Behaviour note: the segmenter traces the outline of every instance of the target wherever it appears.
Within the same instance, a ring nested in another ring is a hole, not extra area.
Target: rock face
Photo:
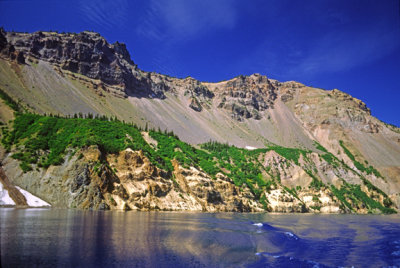
[[[98,34],[93,32],[71,33],[38,32],[29,34],[6,32],[0,29],[0,88],[31,111],[42,113],[64,114],[83,113],[104,114],[143,126],[147,123],[151,127],[172,130],[184,141],[191,143],[201,143],[213,140],[242,147],[264,148],[272,144],[309,150],[308,160],[301,156],[298,163],[288,161],[280,155],[271,152],[259,161],[272,168],[266,176],[280,178],[282,186],[290,188],[303,187],[292,201],[285,201],[287,193],[283,187],[278,187],[265,194],[266,206],[270,211],[302,211],[305,207],[309,212],[314,207],[324,211],[337,211],[337,200],[327,199],[325,189],[318,191],[308,187],[313,180],[309,173],[312,165],[319,180],[339,187],[343,183],[362,184],[362,177],[389,196],[400,207],[400,129],[382,122],[373,116],[365,103],[337,89],[325,90],[310,87],[294,81],[279,82],[262,75],[239,76],[230,80],[213,83],[202,82],[192,78],[179,79],[160,74],[142,71],[135,65],[123,44],[118,43],[110,44]],[[69,195],[53,201],[70,206],[100,208],[126,206],[131,209],[171,208],[160,204],[175,194],[174,200],[183,200],[184,206],[202,210],[204,206],[209,210],[235,210],[234,202],[245,210],[257,210],[247,198],[228,201],[228,197],[221,191],[215,192],[203,185],[208,192],[200,193],[188,178],[194,170],[178,168],[186,179],[176,185],[161,174],[150,176],[134,185],[154,185],[149,190],[155,198],[151,199],[141,192],[137,207],[130,197],[122,202],[116,194],[111,204],[109,195],[115,190],[123,196],[132,194],[121,179],[130,185],[118,168],[116,174],[108,178],[113,183],[93,183],[93,165],[78,160],[75,167],[65,166],[74,176],[74,181],[68,182],[68,189],[79,197],[75,203],[69,200]],[[47,174],[58,174],[65,177],[67,173],[55,167],[53,171],[32,175],[46,178]],[[190,198],[180,192],[185,182],[191,186]],[[325,154],[326,159],[321,159],[316,152],[322,153],[316,142],[333,157]],[[220,181],[208,180],[213,189],[225,181],[221,176]],[[319,204],[307,201],[311,195],[324,200]],[[168,201],[179,207],[180,201]],[[114,185],[120,185],[119,190],[111,189]]]
[[[81,74],[93,79],[98,79],[105,83],[112,85],[117,85],[125,88],[131,86],[134,78],[130,67],[133,63],[124,44],[117,43],[110,45],[99,34],[90,32],[83,32],[79,34],[60,34],[52,33],[36,32],[32,34],[9,33],[7,37],[10,43],[18,50],[32,57],[48,61],[60,65],[62,69]]]
[[[6,58],[8,58],[20,64],[24,64],[25,62],[25,57],[23,52],[21,51],[16,51],[15,47],[11,44],[7,42],[6,33],[3,28],[0,28],[0,55]]]
[[[306,212],[323,213],[340,213],[355,212],[360,213],[381,212],[367,207],[357,194],[345,190],[339,195],[334,193],[335,189],[347,189],[351,185],[339,177],[349,172],[347,180],[360,180],[356,172],[347,170],[346,166],[335,163],[327,163],[318,159],[315,153],[305,155],[297,161],[284,158],[272,150],[258,157],[267,171],[263,175],[263,180],[271,184],[258,194],[245,185],[239,187],[225,174],[217,173],[213,179],[207,173],[192,166],[183,168],[176,159],[172,159],[173,170],[172,174],[160,169],[150,162],[141,150],[135,152],[129,148],[116,154],[103,154],[97,146],[90,146],[74,153],[70,152],[61,166],[51,166],[46,169],[36,166],[34,170],[24,173],[20,170],[19,162],[11,157],[12,152],[3,159],[4,171],[0,170],[2,181],[10,179],[8,189],[15,188],[13,184],[27,190],[55,207],[103,210],[142,210],[230,212],[259,212],[263,211],[285,213],[302,213]],[[396,208],[392,201],[378,189],[364,185],[359,190],[365,199],[381,204],[388,208]],[[311,168],[322,178],[323,182],[316,184]]]
[[[198,112],[205,110],[219,109],[228,114],[236,121],[241,122],[250,119],[260,120],[264,118],[270,118],[270,111],[274,110],[276,101],[279,100],[290,105],[296,95],[307,86],[294,82],[281,83],[258,74],[247,76],[239,76],[233,79],[217,83],[204,83],[192,78],[179,79],[155,73],[144,72],[137,67],[131,59],[124,43],[109,44],[102,36],[97,33],[85,31],[77,34],[73,33],[37,32],[30,34],[24,33],[6,32],[1,28],[0,33],[0,53],[20,63],[25,62],[27,58],[31,63],[38,60],[47,62],[56,67],[60,74],[75,77],[74,73],[82,75],[96,89],[101,89],[120,97],[130,97],[165,99],[168,91],[179,98],[187,99],[188,107]],[[358,122],[362,131],[369,133],[376,133],[380,131],[380,125],[363,116],[346,110],[346,120],[352,123]],[[370,111],[362,101],[354,99],[349,95],[335,89],[329,95],[337,101],[351,103],[358,110],[370,115]]]
[[[37,32],[31,34],[11,32],[7,33],[2,30],[0,34],[0,48],[3,54],[9,54],[20,63],[24,62],[27,57],[48,62],[55,66],[59,66],[63,70],[80,74],[97,81],[92,83],[97,87],[102,88],[120,97],[134,96],[164,99],[166,92],[171,90],[175,92],[183,91],[185,96],[191,97],[189,107],[198,112],[202,111],[204,105],[209,108],[209,103],[217,95],[204,84],[192,78],[188,78],[181,81],[179,79],[166,77],[155,73],[149,73],[139,70],[131,59],[124,43],[109,44],[104,38],[97,33],[84,31],[78,34],[69,33]],[[277,87],[267,77],[257,74],[247,77],[242,75],[221,85],[215,90],[218,95],[218,108],[226,109],[235,120],[240,121],[251,118],[259,120],[262,112],[269,108],[273,108],[273,104],[277,96]]]
[[[220,104],[219,102],[218,107],[228,110],[233,118],[239,121],[243,121],[245,119],[253,118],[257,120],[261,119],[260,111],[262,112],[269,108],[273,108],[274,101],[277,97],[277,87],[272,84],[270,80],[268,80],[266,76],[262,76],[258,74],[256,74],[249,76],[240,76],[232,80],[221,86],[220,90],[222,98]]]
[[[202,106],[198,100],[198,99],[193,97],[190,102],[190,103],[189,107],[198,112],[201,112],[203,108],[202,107]]]
[[[12,180],[14,184],[28,190],[42,199],[50,203],[53,207],[104,210],[112,209],[123,210],[213,211],[248,212],[263,211],[262,206],[248,189],[243,190],[233,184],[229,178],[221,174],[215,179],[210,178],[207,174],[194,168],[186,169],[174,162],[174,174],[175,180],[168,179],[163,171],[152,165],[148,159],[144,156],[142,151],[133,151],[129,149],[123,151],[118,154],[103,155],[96,146],[91,146],[71,156],[60,166],[53,166],[46,170],[34,171],[24,173],[19,169],[18,162],[9,157],[4,159],[5,172]]]
[[[164,85],[153,81],[147,76],[142,73],[132,61],[128,52],[125,44],[117,42],[113,44],[109,44],[104,38],[97,33],[84,31],[78,34],[60,34],[52,32],[36,32],[32,34],[15,33],[13,32],[0,34],[0,47],[3,47],[4,53],[14,53],[16,50],[16,58],[22,60],[23,55],[48,62],[61,67],[61,69],[80,74],[92,79],[100,81],[99,85],[119,96],[124,97],[131,94],[163,98],[164,96],[163,92],[168,89]],[[7,44],[4,39],[5,34],[8,41]]]

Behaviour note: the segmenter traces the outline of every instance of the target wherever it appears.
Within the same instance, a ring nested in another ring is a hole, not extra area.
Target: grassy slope
[[[205,142],[209,140],[228,141],[232,144],[242,147],[248,146],[261,147],[270,142],[290,147],[306,146],[312,142],[304,134],[300,124],[293,117],[284,105],[279,109],[271,110],[271,119],[263,118],[259,120],[247,120],[243,122],[238,122],[230,117],[228,112],[215,108],[219,102],[214,103],[214,108],[198,113],[189,108],[189,104],[185,96],[167,93],[167,99],[163,100],[131,97],[127,99],[116,97],[109,93],[102,91],[103,96],[99,96],[95,90],[77,78],[72,78],[66,71],[62,74],[54,70],[53,66],[46,62],[32,63],[28,61],[26,65],[15,65],[11,66],[9,62],[0,59],[0,88],[15,99],[25,103],[30,110],[36,113],[48,113],[65,115],[77,112],[99,114],[110,116],[116,116],[122,120],[144,126],[147,121],[152,127],[161,127],[161,129],[173,129],[182,140],[191,143]],[[76,73],[71,75],[79,77]]]
[[[142,150],[151,162],[171,176],[173,168],[171,162],[174,158],[182,165],[187,167],[192,166],[201,169],[213,177],[219,172],[224,173],[232,179],[237,186],[247,187],[262,201],[264,192],[269,190],[271,186],[279,184],[279,179],[272,174],[268,179],[262,174],[268,174],[271,167],[263,166],[258,159],[269,150],[273,150],[286,159],[288,164],[299,164],[300,155],[310,163],[308,157],[309,151],[300,149],[288,148],[274,145],[264,149],[248,150],[215,142],[209,142],[201,145],[199,149],[179,140],[172,132],[164,132],[152,130],[148,131],[150,136],[157,141],[157,148],[146,142],[141,133],[144,130],[134,125],[128,124],[115,119],[111,120],[105,117],[73,118],[65,118],[25,113],[18,113],[10,132],[4,127],[2,142],[6,149],[13,151],[13,158],[20,160],[20,165],[23,171],[27,172],[35,168],[46,168],[52,165],[58,165],[63,162],[65,153],[68,148],[77,149],[87,146],[96,145],[105,153],[117,153],[127,148],[135,150]],[[346,184],[339,190],[333,187],[332,191],[345,206],[349,206],[346,198],[354,198],[353,207],[362,204],[371,210],[378,209],[386,214],[394,211],[384,206],[371,198],[357,186]],[[310,167],[306,171],[314,180],[308,187],[318,189],[326,187],[319,178],[314,168]],[[322,152],[322,157],[333,164],[340,165],[339,161],[330,153]],[[387,206],[392,204],[384,193],[380,192],[387,200]]]
[[[112,152],[129,147],[134,149],[141,148],[150,159],[159,167],[167,171],[172,169],[170,159],[175,158],[184,165],[192,165],[201,168],[212,176],[220,171],[232,178],[237,185],[246,185],[258,196],[273,184],[279,183],[279,179],[272,174],[272,179],[264,179],[270,167],[265,167],[257,160],[257,156],[267,150],[273,150],[288,160],[297,164],[300,155],[306,156],[309,151],[288,148],[277,146],[254,151],[250,151],[218,143],[204,144],[201,151],[181,141],[171,134],[167,135],[154,131],[150,131],[150,135],[159,140],[158,148],[153,148],[144,141],[140,134],[140,129],[115,121],[54,118],[28,114],[18,116],[15,125],[15,129],[9,132],[4,128],[3,142],[10,150],[13,145],[17,151],[14,157],[21,160],[21,167],[27,171],[35,164],[45,167],[62,162],[65,149],[71,146],[77,148],[92,144],[96,144],[108,151]],[[62,79],[46,66],[25,66],[23,70],[16,71],[9,68],[5,62],[0,61],[0,85],[6,91],[1,97],[7,102],[14,99],[21,99],[23,104],[27,102],[25,93],[29,91],[34,95],[30,100],[36,102],[37,94],[42,95],[46,92],[37,91],[38,85],[28,90],[22,82],[38,76],[44,72],[36,68],[46,68],[47,74],[52,76],[54,81],[50,86],[40,87],[49,90],[59,82],[64,86]],[[125,100],[113,97],[97,100],[98,96],[85,88],[80,89],[81,85],[76,81],[69,81],[74,85],[75,94],[90,94],[84,98],[89,98],[91,103],[101,102],[108,114],[123,114],[129,117],[123,119],[131,121],[134,113],[124,114],[125,106],[134,107]],[[322,150],[321,157],[335,168],[343,164],[334,155]],[[318,176],[311,168],[307,172],[313,179],[312,187],[318,188],[322,186]],[[367,166],[360,170],[376,174],[372,168]],[[115,131],[104,136],[103,132],[111,129]],[[51,95],[57,100],[58,96],[54,91]],[[121,111],[114,111],[115,107],[121,107]],[[19,124],[22,130],[16,133]],[[35,130],[32,125],[26,122],[35,123]],[[126,140],[126,134],[133,139]],[[11,91],[12,98],[7,97]],[[136,122],[144,119],[136,118]],[[55,88],[61,88],[61,84]],[[119,103],[114,103],[115,99]]]

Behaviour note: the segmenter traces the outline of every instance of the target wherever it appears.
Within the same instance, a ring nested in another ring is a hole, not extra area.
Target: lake
[[[24,209],[0,208],[1,254],[1,267],[175,267],[348,267],[400,267],[400,217],[396,215],[385,216],[371,215],[328,215],[294,214],[208,213],[89,211],[46,209]]]

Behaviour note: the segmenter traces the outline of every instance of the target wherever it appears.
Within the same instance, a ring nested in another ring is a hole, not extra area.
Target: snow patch
[[[245,146],[245,149],[250,150],[254,150],[258,148],[251,146],[250,146]]]
[[[25,197],[27,201],[28,206],[33,207],[50,207],[51,205],[43,200],[33,195],[27,191],[17,186],[16,187]]]
[[[15,202],[13,201],[9,195],[8,190],[6,190],[1,182],[0,183],[0,205],[11,205],[15,206]]]

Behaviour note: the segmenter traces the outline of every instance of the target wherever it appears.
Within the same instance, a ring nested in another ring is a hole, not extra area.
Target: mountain
[[[290,211],[355,212],[364,213],[397,209],[400,205],[400,128],[387,124],[372,116],[365,103],[337,89],[327,90],[309,87],[294,81],[280,82],[259,74],[236,77],[230,80],[213,83],[199,81],[190,77],[181,79],[142,70],[132,61],[125,45],[120,43],[109,44],[99,33],[83,32],[78,34],[49,32],[17,33],[0,30],[0,87],[4,101],[0,108],[2,120],[8,130],[3,131],[3,145],[9,152],[4,154],[3,168],[10,181],[32,192],[51,204],[62,207],[151,209],[225,211]],[[50,142],[66,129],[62,127],[72,124],[77,132],[88,124],[101,124],[75,140],[64,137],[65,146],[61,149]],[[125,140],[116,150],[108,150],[106,145],[113,139],[108,134],[110,122],[118,122],[122,132],[114,137]],[[142,146],[135,147],[130,132],[125,129],[130,123],[143,141]],[[14,124],[7,123],[15,117],[6,103],[19,107]],[[31,113],[40,114],[29,121],[35,128],[23,123]],[[22,126],[30,136],[24,136],[16,130]],[[30,144],[32,140],[44,141],[45,145]],[[102,134],[110,139],[102,142]],[[54,154],[61,157],[55,162]]]

